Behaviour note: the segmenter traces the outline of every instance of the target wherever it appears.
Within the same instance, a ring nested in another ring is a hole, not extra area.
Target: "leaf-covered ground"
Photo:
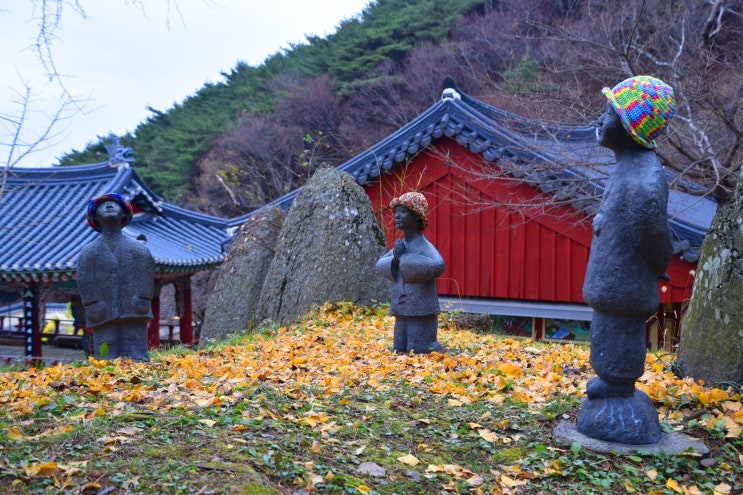
[[[450,352],[420,356],[396,355],[390,350],[393,321],[385,308],[371,309],[339,304],[322,308],[291,328],[269,328],[225,342],[216,342],[199,351],[181,349],[153,353],[151,362],[103,361],[0,373],[0,493],[163,494],[301,494],[310,493],[407,494],[469,493],[491,494],[726,494],[743,493],[743,414],[739,390],[708,388],[690,379],[681,380],[672,373],[673,354],[648,354],[646,372],[637,385],[655,401],[663,427],[703,439],[711,449],[709,456],[619,455],[590,453],[576,444],[562,448],[552,442],[552,430],[561,419],[575,419],[590,371],[587,347],[567,344],[544,344],[475,333],[458,328],[442,315],[439,340]]]

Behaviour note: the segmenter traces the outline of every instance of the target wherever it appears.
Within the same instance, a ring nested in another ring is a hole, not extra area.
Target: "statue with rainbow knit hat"
[[[396,317],[393,339],[393,348],[395,352],[406,353],[425,353],[444,350],[437,340],[438,316],[440,309],[436,287],[436,279],[445,271],[445,262],[437,250],[425,237],[422,232],[428,225],[427,213],[428,203],[424,195],[418,192],[408,192],[392,200],[390,206],[394,211],[395,226],[403,233],[403,238],[396,240],[393,249],[380,258],[376,264],[377,271],[390,281],[390,313]]]
[[[650,76],[635,76],[602,91],[607,100],[606,109],[598,120],[596,134],[598,144],[613,151],[616,159],[616,167],[606,185],[600,206],[593,222],[593,238],[583,289],[584,300],[595,310],[591,326],[590,363],[597,375],[587,384],[587,396],[582,405],[577,424],[578,431],[591,438],[617,443],[641,445],[659,442],[661,435],[657,412],[648,396],[635,388],[635,382],[643,374],[646,354],[646,319],[659,308],[658,280],[664,278],[673,253],[672,236],[667,216],[668,184],[665,172],[654,150],[657,138],[671,120],[674,110],[674,90],[661,80]]]

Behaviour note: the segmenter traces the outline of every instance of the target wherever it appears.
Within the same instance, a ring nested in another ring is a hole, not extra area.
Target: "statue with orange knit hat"
[[[124,357],[144,362],[149,359],[147,335],[148,322],[153,318],[151,304],[154,292],[154,261],[147,247],[142,243],[123,234],[122,230],[133,217],[132,205],[119,194],[109,193],[98,196],[88,203],[86,219],[90,227],[101,234],[84,247],[80,253],[77,274],[78,289],[83,303],[87,326],[93,331],[93,356],[100,359]]]
[[[674,90],[661,80],[650,76],[638,76],[624,80],[611,89],[602,89],[607,101],[605,112],[598,118],[596,134],[598,144],[614,151],[616,166],[606,185],[598,211],[593,221],[593,238],[583,289],[584,298],[594,311],[591,326],[590,363],[598,376],[588,381],[587,394],[579,413],[577,428],[584,435],[601,440],[626,444],[648,444],[660,441],[661,432],[656,409],[647,395],[635,388],[635,382],[643,374],[646,355],[646,319],[659,309],[658,283],[671,262],[673,248],[667,210],[669,190],[666,174],[655,152],[655,139],[670,122],[674,111]]]
[[[395,226],[402,232],[403,237],[396,240],[393,249],[377,260],[376,269],[380,274],[391,281],[390,290],[390,313],[396,317],[393,340],[393,350],[402,353],[425,353],[444,350],[437,340],[438,316],[440,309],[436,287],[436,279],[445,271],[445,262],[437,250],[425,237],[422,232],[428,225],[427,213],[428,203],[423,193],[409,192],[391,200],[390,206],[394,211]]]

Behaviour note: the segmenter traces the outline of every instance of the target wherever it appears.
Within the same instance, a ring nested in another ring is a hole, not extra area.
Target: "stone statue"
[[[377,271],[392,282],[390,288],[390,313],[396,317],[393,341],[393,351],[404,353],[412,351],[416,353],[428,353],[432,351],[442,351],[442,347],[437,341],[438,317],[440,309],[436,287],[436,279],[445,271],[445,262],[434,246],[422,234],[429,224],[426,215],[428,204],[423,194],[415,192],[408,192],[392,200],[390,206],[394,211],[395,226],[403,232],[403,238],[396,240],[393,249],[380,258],[376,265]]]
[[[84,305],[86,324],[93,332],[93,349],[95,357],[113,359],[120,356],[138,360],[148,360],[147,325],[152,318],[151,303],[154,292],[154,261],[146,245],[122,234],[122,228],[128,224],[133,215],[132,206],[119,194],[109,193],[97,197],[89,202],[86,219],[91,228],[100,232],[99,236],[83,248],[80,254],[77,275],[78,288]]]
[[[674,97],[672,88],[657,78],[637,75],[602,91],[608,100],[605,113],[599,118],[596,133],[598,144],[615,152],[616,167],[607,183],[599,209],[593,221],[593,237],[583,290],[584,299],[595,310],[591,326],[590,363],[598,376],[587,383],[587,397],[581,408],[577,425],[578,431],[592,438],[626,444],[647,444],[656,442],[662,437],[657,412],[647,395],[635,388],[635,381],[643,374],[646,354],[646,319],[659,308],[658,280],[667,277],[665,272],[672,258],[672,237],[667,215],[668,183],[662,166],[654,151],[656,138],[672,119],[674,108]]]

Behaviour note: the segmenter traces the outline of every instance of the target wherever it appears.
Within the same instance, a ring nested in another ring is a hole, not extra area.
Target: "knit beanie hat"
[[[642,75],[626,79],[612,88],[603,88],[602,92],[615,109],[620,117],[622,124],[635,141],[648,149],[654,149],[656,145],[655,139],[665,128],[673,117],[675,101],[673,89],[661,80],[651,76]]]
[[[426,216],[426,212],[428,208],[428,202],[423,194],[416,192],[409,192],[393,199],[390,203],[390,207],[394,208],[397,206],[403,206],[409,209],[418,215],[421,220],[421,231],[425,230],[428,226],[428,220]]]
[[[125,200],[120,194],[114,193],[105,193],[95,198],[88,203],[87,209],[86,220],[90,227],[99,232],[101,231],[100,225],[95,217],[97,207],[102,203],[106,201],[113,201],[118,203],[122,208],[124,213],[124,217],[122,220],[122,227],[127,225],[133,216],[133,209],[130,203]]]

